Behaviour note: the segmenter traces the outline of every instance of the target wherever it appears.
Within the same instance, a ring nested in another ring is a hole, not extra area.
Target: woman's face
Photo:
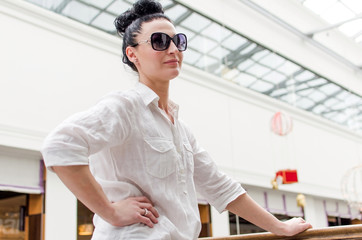
[[[150,40],[151,33],[160,32],[165,33],[171,37],[173,37],[176,33],[175,27],[168,20],[160,18],[162,19],[156,19],[150,22],[146,22],[142,24],[141,33],[136,37],[136,41],[141,43],[135,47],[129,47],[127,54],[130,60],[134,62],[138,70],[140,81],[168,81],[178,76],[180,71],[183,59],[183,54],[176,47],[173,41],[171,41],[170,46],[165,51],[157,51],[153,49],[150,42],[145,43],[145,40]]]

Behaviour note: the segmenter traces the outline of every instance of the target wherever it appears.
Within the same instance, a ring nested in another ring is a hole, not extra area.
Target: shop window
[[[89,210],[85,205],[78,200],[77,209],[77,230],[78,228],[77,240],[90,240],[94,231],[93,220],[94,213]]]
[[[304,212],[303,207],[298,206],[297,201],[297,195],[295,194],[287,193],[254,187],[249,186],[247,189],[248,194],[261,206],[269,212],[273,214],[276,218],[282,221],[288,220],[294,217],[304,217]],[[234,214],[229,212],[229,219],[230,235],[246,234],[253,233],[265,232],[265,230]]]
[[[352,226],[354,224],[362,224],[362,218],[360,219],[354,218],[356,219],[351,220],[351,221]]]
[[[25,240],[25,225],[26,195],[13,192],[0,191],[0,239],[8,239]]]
[[[261,228],[238,216],[230,212],[229,213],[229,217],[230,235],[248,234],[251,233],[267,232]],[[285,221],[290,219],[294,217],[286,215],[280,214],[274,214],[274,216],[278,219],[282,221]]]
[[[201,222],[202,226],[201,231],[199,237],[211,237],[212,235],[211,216],[211,212],[210,205],[206,204],[207,205],[201,204],[199,204],[198,207],[199,207],[200,217]]]
[[[230,235],[235,235],[251,233],[265,232],[264,230],[258,227],[244,219],[230,212],[229,213],[229,221],[230,231]]]
[[[359,219],[361,219],[361,213],[360,213],[355,209],[350,207],[347,203],[342,201],[324,200],[323,202],[324,206],[324,210],[325,210],[328,223],[328,226],[336,226],[349,225],[360,222]]]
[[[328,216],[328,226],[335,226],[350,225],[352,223],[350,218],[344,218],[332,216]]]

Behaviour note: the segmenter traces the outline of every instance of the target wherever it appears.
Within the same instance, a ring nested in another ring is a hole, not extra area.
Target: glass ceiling
[[[205,16],[174,1],[168,0],[160,0],[161,4],[164,6],[165,12],[173,21],[178,31],[186,34],[189,40],[188,49],[184,54],[185,63],[211,73],[231,82],[288,103],[294,106],[316,114],[344,126],[357,133],[362,134],[362,98],[356,94],[347,90],[323,77],[254,42]],[[112,34],[116,34],[113,22],[117,15],[130,8],[134,1],[127,0],[28,0],[28,1],[75,20]],[[323,0],[330,3],[330,9],[343,6],[351,13],[357,14],[357,6],[347,5],[353,0]],[[341,25],[342,30],[351,36],[357,41],[361,42],[362,26],[360,19],[356,19],[357,23],[351,20],[348,24],[358,24],[360,30],[355,32],[349,31],[347,26]],[[314,5],[319,7],[321,16],[330,17],[330,21],[337,22],[332,16],[336,13],[328,13],[313,0],[301,0],[306,7]],[[339,22],[352,16],[347,14],[343,18],[337,14]]]
[[[312,11],[326,21],[329,25],[326,29],[336,28],[348,37],[354,41],[362,46],[362,0],[299,0],[303,5]]]

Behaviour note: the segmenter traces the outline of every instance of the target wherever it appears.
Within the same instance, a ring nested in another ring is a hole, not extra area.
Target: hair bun
[[[114,22],[118,32],[122,34],[126,31],[127,27],[134,21],[139,18],[148,15],[158,13],[164,13],[163,10],[162,6],[160,3],[153,0],[139,0],[133,4],[133,7],[129,9],[125,12],[116,18]]]
[[[147,15],[158,13],[164,13],[163,10],[162,6],[160,3],[153,0],[139,0],[141,1],[137,1],[133,6],[134,10],[134,12],[140,17]]]

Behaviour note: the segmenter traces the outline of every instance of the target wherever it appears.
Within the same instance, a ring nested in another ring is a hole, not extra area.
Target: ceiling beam
[[[288,23],[284,21],[264,8],[250,0],[239,0],[247,6],[261,14],[267,18],[288,30],[296,35],[305,41],[316,47],[344,64],[356,71],[362,74],[362,66],[359,66],[353,63],[349,60],[327,47],[317,41],[313,39],[311,35],[308,35],[300,31]]]

